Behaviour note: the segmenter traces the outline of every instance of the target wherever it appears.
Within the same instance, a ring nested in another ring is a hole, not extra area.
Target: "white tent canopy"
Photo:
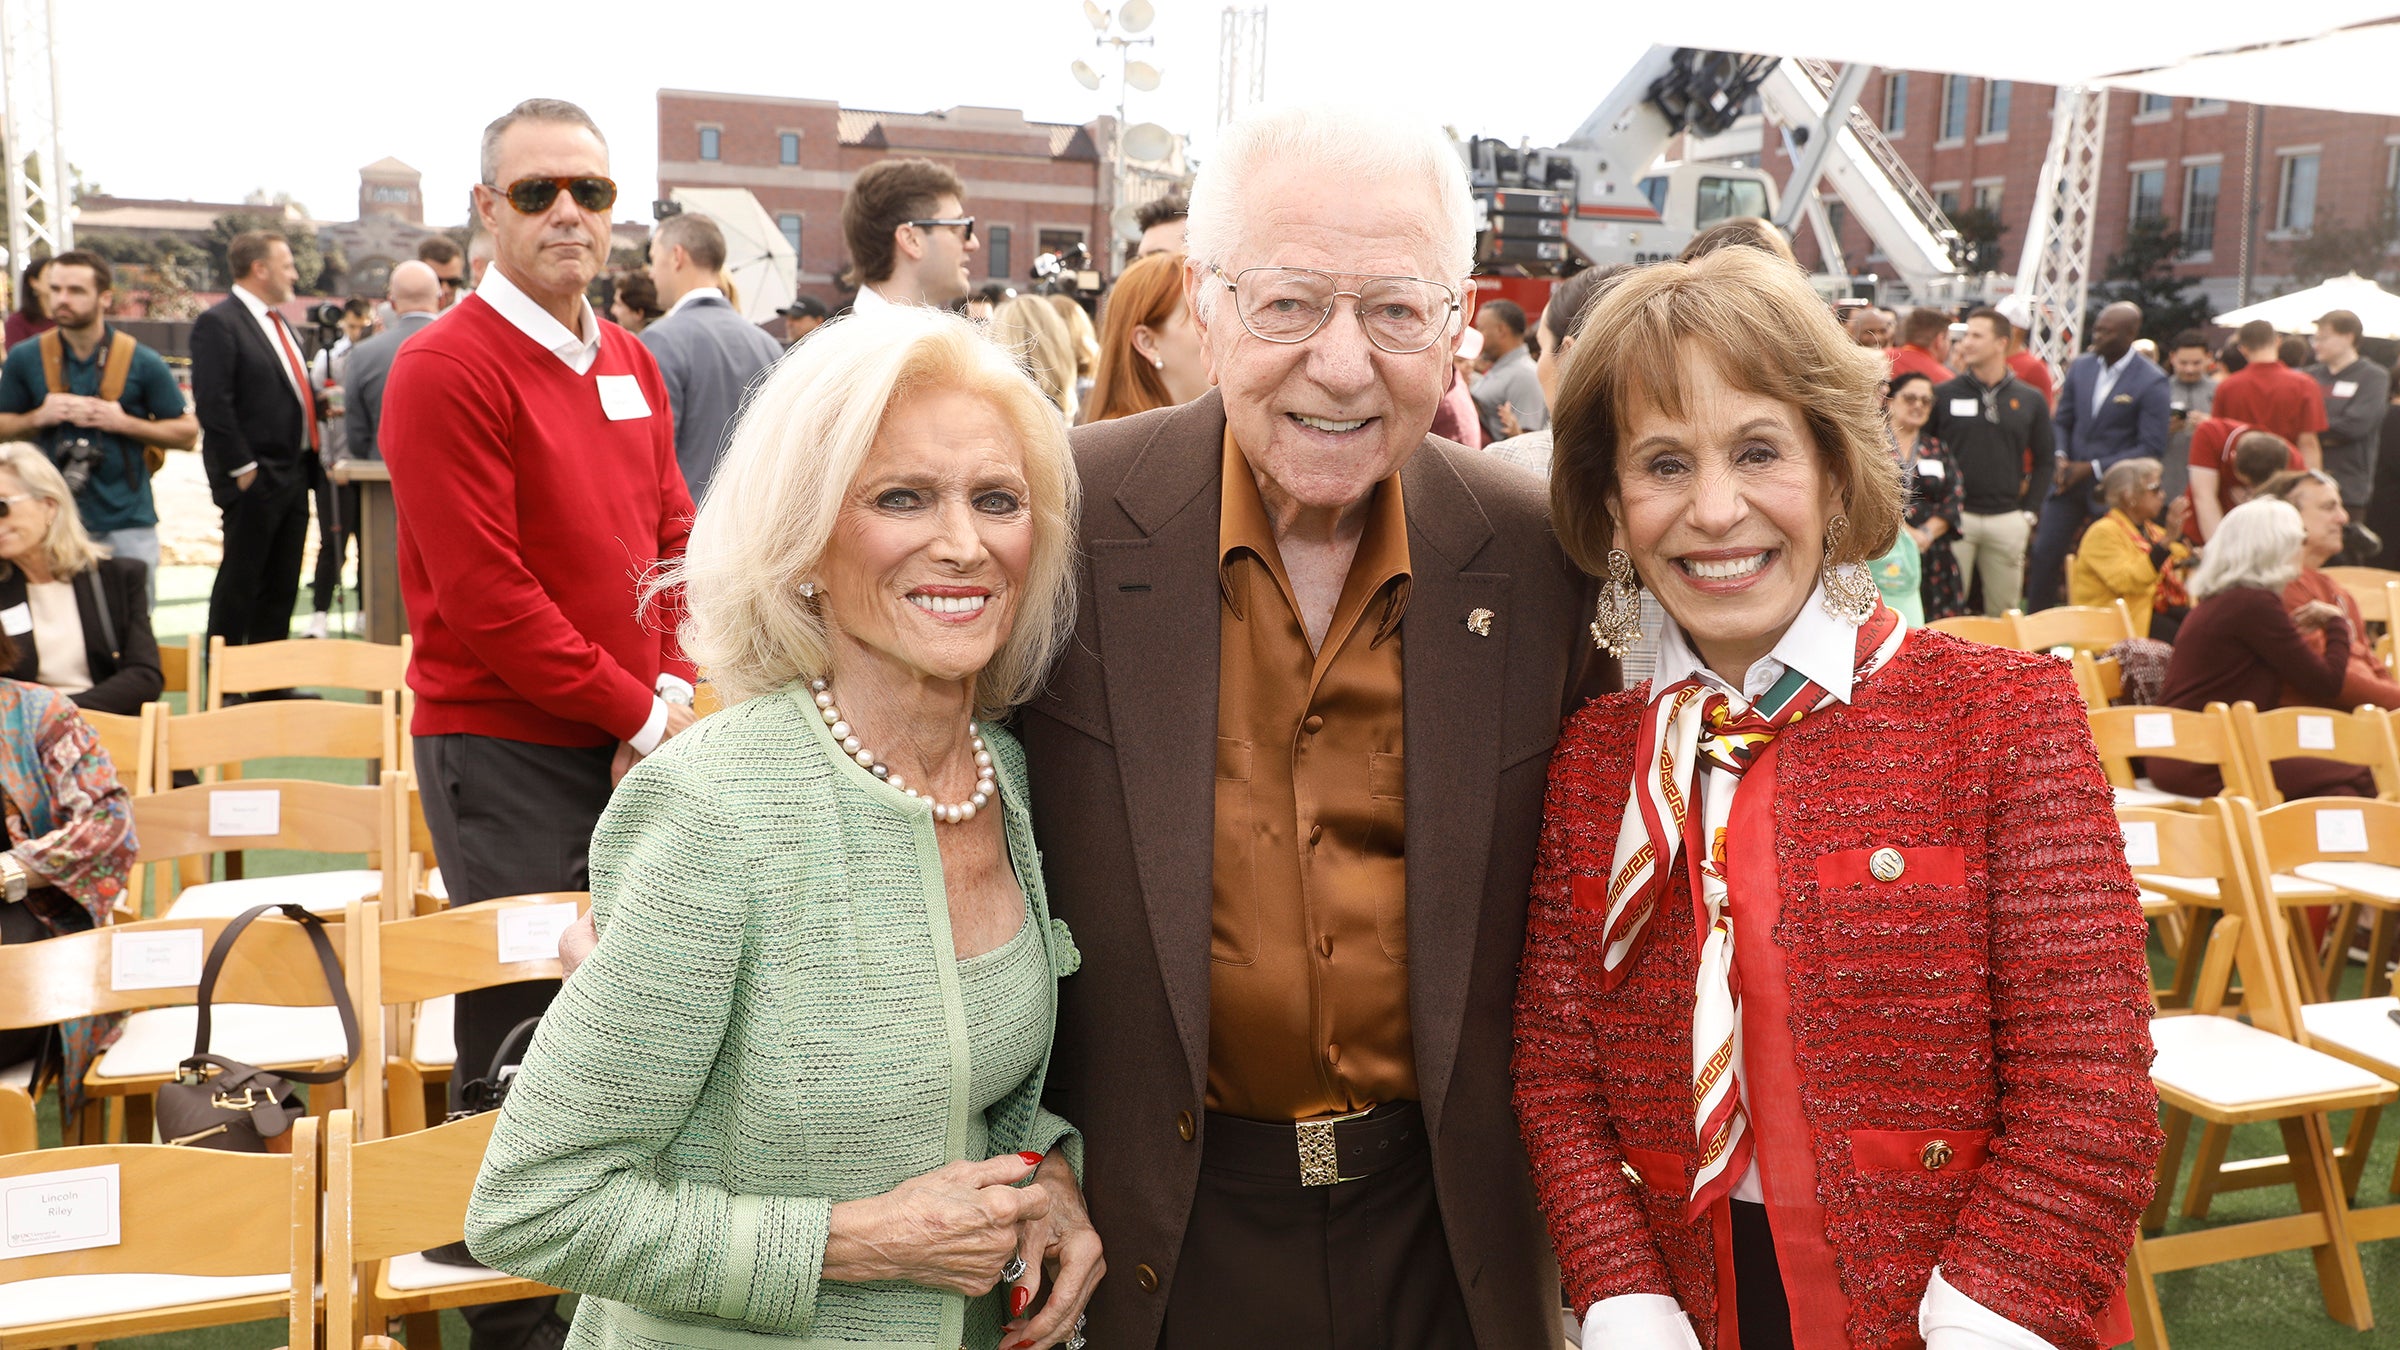
[[[2400,339],[2400,297],[2381,289],[2374,281],[2351,274],[2299,291],[2218,315],[2214,323],[2234,328],[2256,320],[2267,320],[2283,333],[2307,333],[2313,331],[2318,320],[2329,311],[2347,310],[2359,316],[2366,337]]]
[[[2228,99],[2274,106],[2294,106],[2363,114],[2400,115],[2400,81],[2391,77],[2400,67],[2400,19],[2385,18],[2296,40],[2223,49],[2154,68],[2112,75],[2100,82],[2110,87],[2165,95]]]
[[[762,323],[774,317],[782,307],[791,304],[796,293],[799,261],[776,221],[747,189],[676,187],[671,197],[689,212],[708,216],[724,233],[727,251],[725,270],[738,290],[739,310],[747,320]]]

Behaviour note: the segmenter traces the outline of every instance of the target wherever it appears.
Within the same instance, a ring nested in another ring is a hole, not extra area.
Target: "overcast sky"
[[[234,17],[189,0],[65,0],[57,5],[68,158],[108,191],[125,196],[237,199],[253,189],[288,192],[324,220],[354,217],[358,168],[390,154],[422,170],[430,221],[463,221],[480,127],[521,97],[566,97],[588,108],[610,138],[622,216],[639,218],[656,189],[656,91],[663,87],[817,97],[860,108],[926,112],[965,103],[1020,108],[1035,119],[1080,122],[1116,106],[1115,58],[1096,55],[1080,0],[694,0],[663,4],[600,0],[565,6],[494,0],[455,5],[329,3]],[[1468,133],[1553,143],[1572,130],[1652,41],[1722,44],[2040,79],[2075,78],[2060,62],[2106,60],[2105,70],[2171,58],[2175,44],[2289,35],[2391,8],[2391,0],[2315,0],[2215,14],[2208,34],[2177,30],[2149,6],[2096,7],[2087,0],[2016,0],[2006,23],[1965,36],[1954,25],[1897,23],[1881,0],[1272,0],[1267,62],[1270,99],[1364,101],[1400,106]],[[1205,143],[1214,119],[1222,0],[1153,0],[1160,12],[1144,55],[1166,71],[1160,91],[1130,96],[1129,120],[1153,120]],[[1113,77],[1100,93],[1085,92],[1067,72],[1078,56],[1105,65]]]

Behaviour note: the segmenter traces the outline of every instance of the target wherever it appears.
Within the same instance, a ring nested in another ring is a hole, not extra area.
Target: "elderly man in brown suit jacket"
[[[1086,1335],[1098,1350],[1239,1346],[1523,1350],[1560,1344],[1559,1295],[1509,1101],[1511,1009],[1549,752],[1563,715],[1616,680],[1584,634],[1593,594],[1553,541],[1538,478],[1427,434],[1460,333],[1474,227],[1466,179],[1445,138],[1343,111],[1265,113],[1229,130],[1193,192],[1187,291],[1219,388],[1190,404],[1078,430],[1086,573],[1076,636],[1043,695],[1018,713],[1053,911],[1073,927],[1084,964],[1063,989],[1049,1098],[1088,1140],[1086,1193],[1109,1260]]]

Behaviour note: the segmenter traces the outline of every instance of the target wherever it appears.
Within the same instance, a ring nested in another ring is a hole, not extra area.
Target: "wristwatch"
[[[4,884],[6,903],[20,903],[27,895],[30,883],[29,874],[21,862],[11,853],[0,853],[0,884]]]

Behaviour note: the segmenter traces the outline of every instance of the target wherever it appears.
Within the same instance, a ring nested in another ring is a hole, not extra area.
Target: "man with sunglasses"
[[[946,307],[967,296],[972,287],[970,260],[980,249],[973,217],[964,212],[964,184],[953,170],[925,158],[882,160],[859,172],[843,204],[842,226],[852,262],[848,282],[858,287],[852,307],[863,309],[885,304],[910,304]]]
[[[495,256],[476,292],[405,343],[394,358],[383,397],[380,439],[398,507],[401,586],[414,638],[415,746],[425,812],[452,905],[533,892],[588,890],[588,840],[618,774],[692,722],[690,669],[675,640],[676,612],[640,613],[636,588],[658,563],[681,556],[693,509],[676,457],[666,389],[653,356],[634,336],[594,315],[584,291],[607,258],[614,186],[603,135],[575,104],[539,98],[521,104],[485,129],[473,210]],[[459,1063],[481,1072],[513,1026],[548,1007],[555,981],[461,994],[455,1011]],[[566,1333],[546,1298],[468,1310],[473,1350],[553,1350]]]
[[[467,263],[463,252],[455,241],[447,236],[435,235],[422,241],[418,247],[417,260],[426,264],[434,273],[439,285],[439,304],[437,312],[447,310],[470,291],[466,273]]]
[[[1559,1294],[1510,1103],[1511,1012],[1549,750],[1563,716],[1616,678],[1584,633],[1596,597],[1555,543],[1538,477],[1429,435],[1463,331],[1459,301],[1472,263],[1474,209],[1462,165],[1439,129],[1314,108],[1259,113],[1227,130],[1192,192],[1185,290],[1217,387],[1192,403],[1077,429],[1085,567],[1076,638],[1019,720],[1052,905],[1087,956],[1081,974],[1062,983],[1050,1102],[1085,1133],[1089,1192],[1111,1267],[1089,1308],[1091,1344],[1117,1350],[1233,1345],[1511,1350],[1559,1343]]]

